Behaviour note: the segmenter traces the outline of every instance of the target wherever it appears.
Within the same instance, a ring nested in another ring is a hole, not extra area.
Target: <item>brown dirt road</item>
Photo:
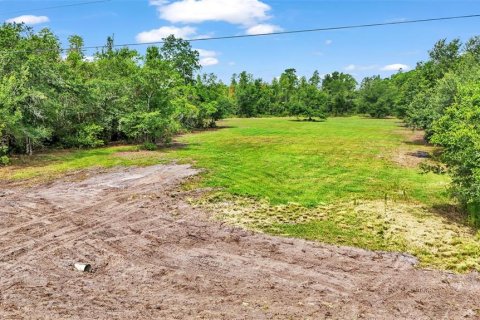
[[[178,183],[197,172],[186,165],[169,165],[144,168],[118,169],[66,177],[51,183],[32,187],[0,187],[0,319],[325,319],[474,319],[480,317],[480,279],[477,273],[460,276],[438,271],[417,270],[412,265],[412,258],[401,254],[371,252],[350,248],[341,248],[302,241],[256,234],[210,221],[207,213],[191,207],[186,200],[190,194],[179,192]],[[73,262],[90,262],[94,268],[92,274],[74,271]]]

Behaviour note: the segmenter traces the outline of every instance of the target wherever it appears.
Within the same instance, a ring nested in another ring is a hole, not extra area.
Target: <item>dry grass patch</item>
[[[278,235],[310,239],[327,243],[361,247],[367,249],[404,252],[415,255],[419,260],[420,266],[462,272],[474,270],[480,271],[480,233],[458,221],[454,221],[422,205],[401,200],[357,201],[345,202],[309,208],[293,203],[282,205],[270,205],[268,201],[229,195],[217,191],[192,202],[215,213],[215,218],[234,225],[257,231]]]

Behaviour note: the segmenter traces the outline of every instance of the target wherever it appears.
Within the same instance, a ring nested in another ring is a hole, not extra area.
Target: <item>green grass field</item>
[[[0,169],[0,180],[23,179],[40,180],[57,176],[69,171],[97,166],[104,167],[153,164],[174,161],[186,162],[205,170],[200,178],[185,186],[190,188],[211,187],[212,191],[192,203],[211,209],[217,218],[248,228],[273,234],[304,238],[339,245],[351,245],[369,249],[406,252],[416,255],[424,266],[463,272],[474,269],[480,270],[480,234],[466,224],[449,197],[447,191],[449,180],[447,176],[421,172],[417,164],[422,160],[408,154],[420,151],[432,152],[434,148],[415,141],[419,135],[404,128],[397,119],[378,120],[355,117],[329,119],[325,122],[305,122],[282,118],[244,119],[230,119],[220,122],[221,129],[185,135],[177,138],[177,146],[153,152],[135,152],[136,148],[131,146],[113,147],[93,150],[53,152],[27,160],[17,160],[14,166]]]
[[[407,153],[426,149],[425,146],[413,145],[407,140],[410,132],[399,125],[398,120],[378,120],[354,118],[334,118],[324,122],[301,122],[284,119],[238,119],[226,120],[220,124],[229,128],[216,131],[183,136],[178,140],[188,146],[169,154],[172,158],[192,160],[199,167],[209,169],[204,182],[207,186],[224,188],[232,194],[266,198],[273,204],[284,204],[292,202],[311,207],[324,203],[339,202],[352,199],[383,199],[385,195],[394,196],[400,195],[432,205],[448,202],[445,191],[448,181],[446,177],[432,174],[421,174],[418,168],[401,167],[393,161],[398,150]]]

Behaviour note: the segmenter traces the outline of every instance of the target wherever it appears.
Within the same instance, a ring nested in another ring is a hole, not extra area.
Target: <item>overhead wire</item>
[[[267,33],[222,36],[216,37],[208,37],[187,39],[184,41],[190,42],[205,41],[220,40],[235,39],[270,36],[294,34],[331,31],[350,29],[370,28],[375,27],[409,24],[422,23],[440,21],[477,18],[480,18],[480,14],[474,14],[470,15],[454,16],[444,17],[423,19],[399,21],[366,24],[352,25],[306,29],[286,31],[282,31]],[[114,45],[119,47],[126,46],[135,46],[161,44],[165,41],[153,41],[155,42],[133,43]],[[87,49],[98,48],[98,46],[93,46],[91,47],[84,47]]]
[[[183,39],[188,42],[197,42],[221,40],[230,40],[250,38],[296,34],[331,31],[353,29],[357,29],[381,27],[399,25],[414,24],[443,21],[466,19],[480,18],[480,14],[473,14],[469,15],[465,15],[420,19],[388,22],[339,26],[316,28],[274,32],[270,33],[249,34],[241,35],[233,35],[213,37],[207,37],[188,39]],[[163,40],[159,41],[138,43],[132,43],[114,44],[111,46],[117,48],[120,47],[147,46],[162,44],[166,42]],[[98,45],[94,46],[85,46],[81,49],[84,51],[95,49],[101,49],[106,48],[106,45]],[[10,50],[6,50],[0,51],[0,53],[9,52],[25,52],[25,50],[18,51],[14,49]],[[70,50],[67,48],[54,49],[57,51],[64,52]],[[48,51],[48,49],[38,49],[41,51],[34,51],[37,52]]]

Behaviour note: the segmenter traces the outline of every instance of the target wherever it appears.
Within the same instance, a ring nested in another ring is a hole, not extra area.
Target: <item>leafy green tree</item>
[[[179,39],[172,35],[166,37],[160,51],[163,59],[172,63],[175,69],[181,76],[184,79],[185,83],[192,83],[194,80],[194,75],[201,67],[199,61],[199,55],[198,51],[193,50],[189,42],[182,39]]]
[[[296,116],[301,116],[306,117],[310,122],[314,118],[325,119],[326,115],[325,110],[328,97],[323,91],[320,91],[318,87],[320,80],[317,73],[314,73],[313,77],[308,82],[305,77],[301,77],[296,92],[295,98],[290,107],[290,114]]]
[[[279,93],[280,105],[283,110],[289,110],[298,86],[298,77],[295,69],[291,68],[285,70],[281,75],[279,81],[279,87],[280,91]]]
[[[67,61],[69,61],[74,65],[82,61],[85,57],[83,50],[84,45],[84,41],[83,38],[77,35],[73,35],[68,38],[69,44],[69,48],[67,54]]]
[[[437,77],[440,77],[454,66],[461,56],[461,52],[462,44],[460,39],[455,39],[449,42],[448,43],[446,39],[442,39],[435,44],[433,49],[429,53],[430,58],[433,63],[437,66]]]
[[[281,96],[281,88],[280,83],[278,78],[274,78],[271,83],[270,88],[270,105],[269,110],[270,108],[269,114],[274,115],[280,116],[284,116],[287,114],[288,110],[285,109],[283,103],[282,105]]]
[[[195,101],[198,111],[195,126],[201,128],[214,126],[216,121],[222,118],[227,114],[228,114],[231,107],[230,103],[230,99],[228,99],[228,88],[221,82],[217,78],[214,74],[205,74],[201,76],[198,76],[195,82],[196,97]]]
[[[309,84],[314,87],[318,89],[320,89],[322,80],[320,75],[318,71],[316,70],[315,70],[312,76],[309,80]]]
[[[17,132],[22,116],[21,110],[17,107],[22,98],[17,92],[20,84],[13,74],[8,77],[2,77],[0,84],[0,165],[5,165],[9,163],[8,156],[12,145],[16,137],[20,136],[22,132]]]
[[[257,115],[256,105],[255,86],[253,76],[244,71],[240,73],[237,86],[236,87],[236,103],[239,116],[252,117]]]
[[[355,108],[355,91],[357,83],[355,79],[351,75],[337,72],[326,75],[322,83],[322,90],[328,94],[329,100],[327,106],[327,112],[336,116],[350,114],[354,112]]]
[[[395,87],[391,84],[391,80],[387,79],[381,79],[379,75],[372,77],[368,77],[363,80],[358,95],[358,101],[359,111],[362,113],[366,113],[375,118],[383,118],[394,115],[396,108],[395,109],[397,91]]]
[[[177,125],[173,120],[173,118],[164,117],[160,111],[153,111],[149,112],[133,113],[124,116],[120,121],[120,129],[131,139],[138,142],[151,143],[165,142],[168,143],[177,129]]]
[[[84,116],[95,116],[95,123],[101,125],[104,129],[103,135],[105,141],[115,141],[125,137],[124,133],[120,130],[120,119],[127,114],[135,109],[138,104],[145,101],[145,91],[138,91],[138,81],[142,79],[139,75],[141,68],[141,58],[138,52],[127,48],[115,49],[114,50],[112,40],[110,37],[107,41],[107,50],[96,54],[96,59],[93,63],[93,76],[86,80],[91,96],[88,111]]]
[[[35,148],[46,146],[75,147],[95,147],[114,141],[126,139],[149,143],[168,141],[174,133],[183,128],[188,129],[215,125],[215,121],[232,112],[232,99],[226,87],[212,75],[201,77],[195,82],[195,76],[199,69],[199,54],[184,40],[168,37],[161,48],[155,47],[148,48],[145,56],[127,48],[116,48],[113,37],[108,37],[105,47],[95,54],[95,59],[86,59],[83,39],[76,35],[69,37],[69,47],[65,56],[61,56],[60,43],[53,33],[46,28],[36,32],[31,28],[21,24],[4,24],[0,29],[0,111],[0,162],[6,164],[8,155],[13,152],[33,153]]]
[[[22,150],[28,154],[32,154],[35,147],[40,145],[51,137],[52,130],[51,126],[54,119],[55,101],[61,81],[57,71],[60,59],[60,45],[57,38],[46,28],[37,33],[33,33],[31,28],[21,25],[6,25],[2,26],[0,33],[12,42],[2,42],[3,47],[0,48],[6,52],[0,61],[2,73],[2,83],[10,98],[6,101],[2,101],[0,107],[7,118],[16,118],[17,120],[14,127],[10,127],[8,134],[9,146]]]
[[[408,72],[399,72],[391,77],[391,83],[395,88],[397,92],[395,107],[396,107],[395,114],[399,117],[403,119],[407,119],[407,112],[412,102],[419,93],[423,91],[428,90],[425,80],[422,76],[421,71],[416,69]]]
[[[466,44],[465,45],[464,51],[469,54],[478,62],[480,61],[480,36],[475,36],[468,40]]]
[[[458,92],[455,101],[450,107],[446,108],[444,115],[433,124],[433,135],[431,141],[443,147],[442,159],[447,165],[453,181],[452,191],[455,196],[466,206],[470,213],[472,222],[480,226],[480,85],[480,68],[476,68],[476,80],[458,84]]]
[[[125,111],[119,121],[119,128],[127,137],[136,141],[153,143],[160,142],[168,142],[177,129],[177,125],[174,120],[175,106],[172,102],[177,93],[177,89],[180,85],[182,80],[180,76],[175,70],[175,66],[169,61],[164,59],[155,48],[149,48],[142,68],[138,68],[136,64],[131,67],[137,70],[134,79],[134,84],[128,84],[135,86],[132,95],[133,99],[126,102],[131,105]]]

